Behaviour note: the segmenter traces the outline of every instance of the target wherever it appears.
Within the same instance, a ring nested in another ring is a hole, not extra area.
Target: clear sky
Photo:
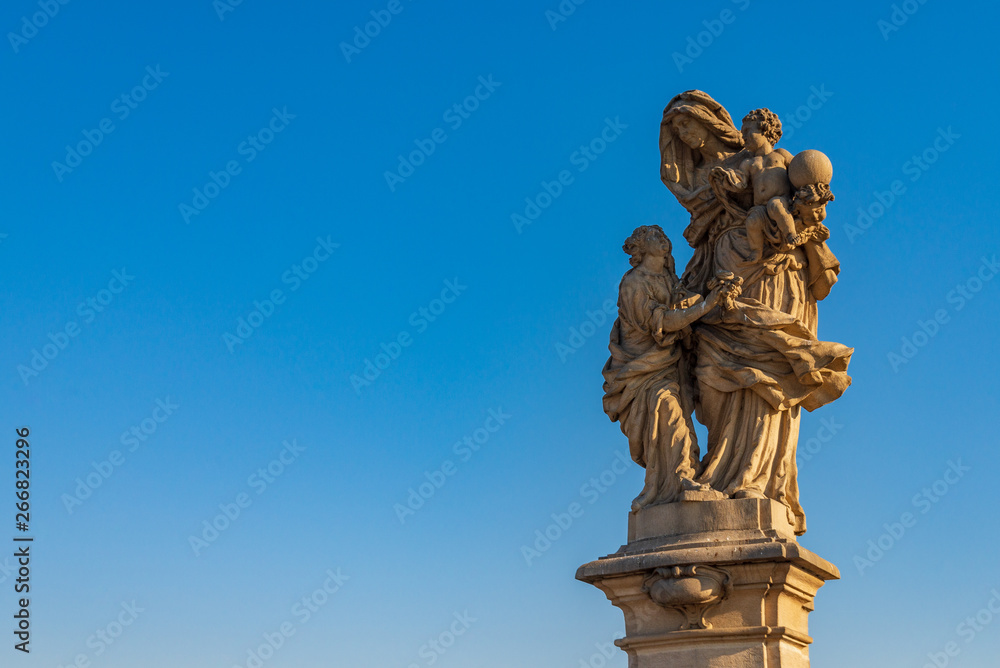
[[[998,281],[997,178],[988,143],[998,125],[996,6],[991,3],[887,2],[806,3],[716,0],[696,3],[347,1],[294,3],[13,0],[0,11],[5,163],[1,249],[0,425],[8,437],[0,482],[12,538],[15,427],[31,428],[32,652],[13,651],[13,560],[1,561],[2,666],[393,668],[603,665],[602,647],[623,633],[622,616],[597,589],[573,580],[577,566],[618,549],[643,470],[615,463],[628,454],[625,439],[601,411],[601,375],[617,284],[628,265],[620,245],[636,225],[659,223],[673,240],[679,267],[692,253],[680,237],[688,216],[658,180],[657,125],[670,97],[691,87],[708,91],[736,117],[766,105],[785,120],[785,149],[822,149],[834,162],[831,247],[843,263],[842,279],[820,309],[820,337],[854,346],[853,385],[842,399],[802,419],[801,489],[810,529],[802,544],[838,565],[844,578],[821,589],[811,621],[813,666],[924,666],[936,656],[963,668],[995,666],[1000,644],[997,550]],[[549,525],[575,501],[585,512],[558,532]],[[606,666],[625,668],[625,655],[615,649]]]

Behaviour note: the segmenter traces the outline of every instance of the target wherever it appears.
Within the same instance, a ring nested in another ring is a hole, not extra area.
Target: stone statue
[[[639,227],[624,244],[633,266],[620,285],[619,317],[611,333],[611,356],[605,368],[605,410],[628,437],[633,459],[647,469],[646,486],[633,508],[682,500],[725,498],[769,498],[784,505],[797,534],[805,533],[805,515],[800,505],[795,457],[800,409],[813,410],[839,397],[851,382],[846,370],[853,349],[816,339],[817,299],[827,296],[840,267],[825,243],[830,231],[822,225],[827,202],[834,200],[829,188],[833,168],[824,154],[810,150],[796,156],[774,146],[781,137],[780,119],[766,108],[748,113],[739,132],[726,111],[704,92],[690,91],[674,98],[665,110],[661,128],[662,180],[692,216],[684,235],[696,251],[681,282],[675,278],[669,244],[659,227]],[[692,411],[708,429],[707,454],[702,462],[693,429]]]
[[[840,577],[835,566],[800,546],[795,538],[807,529],[799,497],[796,454],[801,409],[811,411],[839,398],[851,383],[847,370],[853,349],[817,339],[817,306],[836,282],[841,267],[827,245],[826,208],[831,201],[832,164],[823,153],[811,149],[794,154],[775,145],[781,140],[781,119],[765,108],[749,112],[738,129],[725,109],[704,92],[693,90],[674,97],[664,111],[660,133],[661,179],[690,216],[683,235],[695,252],[681,278],[677,278],[668,237],[659,226],[638,226],[622,247],[633,266],[622,278],[604,375],[604,410],[627,437],[632,458],[646,470],[645,483],[628,516],[628,542],[615,553],[580,567],[576,577],[601,589],[625,615],[626,637],[615,643],[629,654],[629,668],[809,668],[807,616],[822,583]],[[707,426],[706,453],[701,459],[693,419]]]
[[[738,294],[739,287],[735,280],[721,281],[703,298],[684,289],[676,276],[670,243],[660,226],[638,227],[623,245],[633,268],[624,275],[619,288],[618,317],[613,326],[610,346],[611,356],[603,372],[606,380],[604,406],[611,419],[619,422],[629,441],[632,458],[647,470],[645,488],[633,504],[633,509],[684,499],[723,498],[708,485],[694,481],[699,472],[699,451],[691,418],[695,397],[688,356],[683,350],[685,341],[690,345],[691,325],[715,308],[719,303]]]

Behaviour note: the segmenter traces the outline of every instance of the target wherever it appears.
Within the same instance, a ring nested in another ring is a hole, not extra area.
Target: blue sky
[[[695,87],[709,92],[736,117],[766,105],[785,120],[785,149],[822,149],[834,162],[831,246],[844,265],[840,282],[820,308],[820,337],[856,347],[847,395],[802,420],[801,488],[810,528],[802,543],[839,566],[844,578],[821,589],[811,621],[813,666],[922,666],[954,643],[950,666],[991,666],[1000,649],[1000,621],[982,623],[999,582],[995,504],[998,282],[990,280],[1000,244],[993,208],[998,191],[986,141],[998,123],[996,7],[982,3],[763,3],[758,0],[633,4],[533,2],[476,5],[411,1],[316,3],[95,3],[16,0],[1,11],[6,165],[1,245],[3,333],[0,402],[12,454],[17,426],[32,430],[32,653],[2,648],[4,666],[209,666],[249,666],[261,644],[279,645],[263,666],[479,667],[600,664],[601,646],[624,632],[621,616],[596,589],[573,580],[576,566],[618,549],[643,471],[614,465],[628,445],[600,408],[609,316],[604,307],[628,265],[620,244],[638,224],[661,224],[673,240],[679,267],[691,257],[681,235],[687,216],[658,179],[657,132],[662,109],[674,94]],[[585,510],[548,548],[529,561],[521,551],[575,502]],[[13,577],[0,560],[0,606],[14,614]],[[899,538],[882,538],[906,512],[913,517]],[[580,149],[603,135],[604,151],[588,155]],[[607,666],[627,665],[617,649]]]

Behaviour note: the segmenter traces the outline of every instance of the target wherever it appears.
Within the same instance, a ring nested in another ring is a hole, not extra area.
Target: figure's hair
[[[800,203],[818,206],[835,200],[835,198],[828,184],[822,183],[807,185],[797,190],[793,197],[793,206]]]
[[[688,116],[701,123],[713,134],[735,151],[739,150],[743,145],[742,137],[738,130],[724,119],[714,114],[712,110],[700,105],[680,102],[672,104],[665,111],[661,126],[670,124],[676,116]]]
[[[637,267],[642,261],[647,249],[647,239],[651,233],[657,234],[665,240],[667,245],[666,268],[672,277],[675,273],[675,268],[672,256],[672,245],[669,239],[659,225],[644,225],[636,228],[633,232],[625,241],[622,248],[624,252],[630,256],[630,263],[632,267]]]
[[[743,123],[752,122],[757,122],[765,138],[770,142],[772,146],[778,142],[782,135],[782,128],[780,120],[775,113],[766,108],[761,108],[750,111],[743,119]]]

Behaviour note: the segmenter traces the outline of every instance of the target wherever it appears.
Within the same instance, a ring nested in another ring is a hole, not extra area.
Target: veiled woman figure
[[[740,134],[726,111],[706,93],[691,90],[674,98],[666,108],[661,129],[662,179],[692,217],[683,235],[696,250],[683,278],[684,288],[702,294],[716,273],[729,271],[743,279],[743,292],[736,309],[712,314],[697,324],[697,417],[708,429],[707,453],[697,480],[733,498],[769,498],[784,504],[797,534],[806,532],[805,516],[799,501],[796,459],[800,407],[813,410],[839,397],[851,382],[846,372],[853,349],[816,339],[817,315],[816,298],[809,287],[810,279],[805,253],[801,247],[754,261],[740,209],[750,208],[738,195],[724,202],[711,186],[710,171],[716,166],[730,167],[742,161]]]
[[[676,276],[670,243],[660,226],[641,226],[624,242],[623,249],[629,256],[632,267],[622,279],[619,290],[618,317],[613,326],[609,348],[611,356],[604,368],[604,410],[613,421],[617,421],[628,438],[632,459],[646,469],[645,487],[633,503],[633,509],[681,500],[686,492],[713,493],[708,486],[695,481],[699,467],[699,451],[691,418],[694,402],[690,371],[682,347],[682,339],[690,334],[690,325],[714,309],[722,296],[733,294],[729,284],[720,285],[705,298],[685,291]]]
[[[661,180],[691,215],[690,223],[684,231],[684,237],[696,251],[681,280],[687,289],[702,293],[715,273],[710,236],[717,236],[720,227],[742,224],[725,207],[712,190],[709,177],[711,171],[715,166],[736,167],[750,154],[743,150],[743,137],[724,108],[706,93],[694,89],[677,95],[664,110],[660,133]]]

